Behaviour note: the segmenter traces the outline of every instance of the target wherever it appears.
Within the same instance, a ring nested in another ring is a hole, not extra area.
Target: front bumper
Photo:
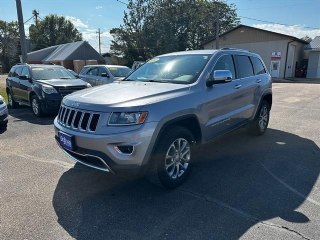
[[[62,96],[58,94],[52,94],[52,96],[47,94],[42,94],[45,96],[41,96],[40,101],[41,101],[42,109],[47,113],[57,113],[59,110],[61,104],[62,98]]]
[[[0,109],[0,125],[3,125],[7,124],[8,120],[8,110],[6,106],[4,105],[2,106],[1,104]]]
[[[142,124],[137,130],[121,133],[99,135],[99,134],[81,132],[72,130],[59,124],[56,117],[54,122],[55,128],[55,137],[58,144],[68,156],[81,163],[97,169],[109,172],[117,173],[129,171],[136,172],[143,170],[150,156],[154,141],[154,134],[157,124],[156,122]],[[74,140],[76,147],[75,149],[71,151],[62,147],[59,142],[59,132],[61,132],[74,136]],[[133,146],[133,150],[131,154],[126,154],[119,152],[118,146]]]

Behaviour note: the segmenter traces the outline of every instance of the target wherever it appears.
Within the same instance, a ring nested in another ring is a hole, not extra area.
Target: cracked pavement
[[[0,135],[0,239],[240,239],[320,239],[320,133],[319,129],[320,109],[320,84],[304,84],[274,83],[274,102],[268,131],[264,136],[254,137],[247,135],[244,129],[222,137],[216,141],[202,146],[194,153],[195,164],[189,180],[181,187],[172,191],[163,190],[142,179],[124,179],[81,166],[66,157],[55,143],[52,117],[37,119],[31,115],[31,109],[25,108],[10,111],[10,115],[8,130]]]

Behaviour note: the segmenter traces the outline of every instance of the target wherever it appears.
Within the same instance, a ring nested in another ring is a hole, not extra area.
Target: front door
[[[20,97],[21,101],[26,102],[28,103],[30,99],[29,98],[29,94],[32,88],[32,85],[30,81],[30,72],[29,71],[27,66],[23,67],[21,74],[21,76],[25,76],[29,79],[20,79],[20,85],[19,83],[20,93]]]
[[[271,61],[270,69],[270,73],[272,77],[277,78],[281,77],[280,76],[280,61]]]
[[[213,74],[215,70],[229,70],[232,74],[233,80],[230,82],[219,84],[214,84],[211,88],[207,88],[204,97],[204,104],[202,108],[202,112],[203,116],[206,116],[205,120],[205,125],[204,138],[208,140],[217,136],[217,135],[230,129],[236,124],[237,110],[239,107],[240,102],[238,101],[239,97],[240,91],[239,87],[241,87],[240,80],[236,79],[235,68],[233,59],[231,55],[224,55],[219,58],[213,69],[211,74]]]

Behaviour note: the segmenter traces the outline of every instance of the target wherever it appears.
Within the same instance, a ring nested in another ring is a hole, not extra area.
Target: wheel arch
[[[163,125],[160,130],[155,144],[157,143],[165,131],[172,127],[177,126],[183,127],[187,129],[191,132],[194,137],[196,142],[201,142],[202,138],[202,134],[200,124],[198,119],[196,115],[192,114],[188,114],[188,115],[181,116],[177,118],[172,119],[168,121],[164,124]]]

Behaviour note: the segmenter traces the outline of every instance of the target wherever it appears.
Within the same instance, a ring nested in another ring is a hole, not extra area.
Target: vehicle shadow
[[[290,223],[305,223],[309,221],[308,217],[295,209],[307,200],[311,204],[320,204],[308,197],[318,177],[320,168],[320,151],[316,144],[312,141],[293,134],[273,129],[269,129],[263,137],[254,137],[248,136],[241,130],[226,136],[214,142],[200,147],[195,154],[196,162],[189,180],[181,187],[172,191],[163,190],[142,179],[130,180],[122,179],[88,168],[73,168],[64,173],[59,180],[53,196],[53,206],[58,217],[59,224],[73,237],[77,239],[238,239],[253,226],[258,223],[272,218],[279,217]]]
[[[14,109],[9,109],[9,115],[13,117],[13,119],[9,119],[9,121],[17,122],[22,121],[26,121],[32,124],[43,125],[52,125],[55,117],[58,114],[48,114],[43,117],[40,118],[35,116],[32,112],[31,108],[22,106],[18,107],[20,108]]]

